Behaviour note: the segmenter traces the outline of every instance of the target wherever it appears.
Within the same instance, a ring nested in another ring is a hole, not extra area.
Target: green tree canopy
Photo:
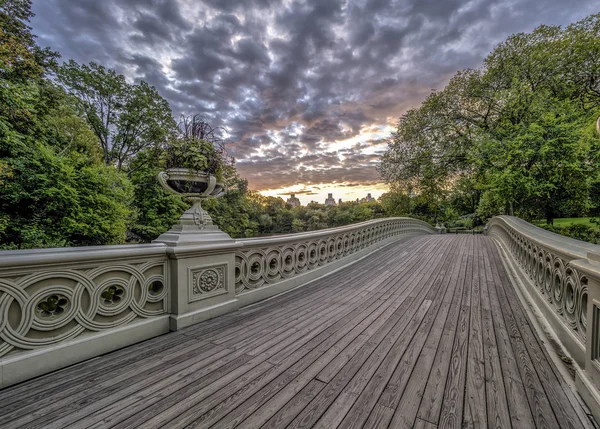
[[[494,49],[480,69],[459,71],[442,91],[434,92],[417,108],[411,109],[400,118],[379,168],[380,176],[395,189],[418,196],[420,204],[413,204],[411,212],[418,208],[434,217],[441,216],[449,204],[462,212],[475,209],[487,216],[505,212],[514,213],[529,219],[544,217],[550,221],[560,215],[581,215],[594,208],[589,201],[597,201],[590,193],[596,180],[598,138],[588,131],[600,113],[600,13],[564,28],[557,26],[540,26],[530,33],[515,34]]]
[[[168,102],[160,96],[155,88],[142,81],[138,84],[129,84],[124,76],[93,62],[87,65],[70,60],[59,68],[57,74],[59,82],[79,99],[87,120],[102,148],[106,165],[115,165],[119,171],[131,161],[143,149],[164,144],[169,136],[175,132],[176,125]]]

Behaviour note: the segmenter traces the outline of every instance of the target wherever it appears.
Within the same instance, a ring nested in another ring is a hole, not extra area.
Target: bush
[[[600,244],[600,233],[593,228],[587,225],[581,224],[575,224],[564,227],[548,225],[541,225],[542,228],[555,233],[575,239],[587,242],[594,244]]]

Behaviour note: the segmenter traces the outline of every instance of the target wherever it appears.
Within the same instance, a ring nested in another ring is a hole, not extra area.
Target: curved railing
[[[535,226],[515,217],[501,216],[492,219],[488,225],[488,235],[500,237],[512,255],[535,287],[535,293],[542,297],[547,305],[561,321],[575,336],[583,349],[586,339],[588,291],[588,279],[586,275],[578,270],[571,262],[580,259],[586,259],[589,252],[600,253],[600,246],[595,245],[576,240],[556,234]]]
[[[518,218],[507,216],[498,216],[489,221],[486,234],[496,239],[517,264],[521,280],[529,296],[537,306],[565,349],[583,370],[576,372],[577,389],[589,405],[595,403],[600,407],[600,393],[597,386],[600,386],[600,246],[561,236],[530,224]]]
[[[235,254],[235,280],[236,294],[240,294],[283,281],[330,264],[385,240],[404,234],[413,233],[434,233],[435,229],[425,222],[410,218],[384,218],[347,226],[303,233],[261,238],[244,239],[236,241],[243,243],[243,247]]]

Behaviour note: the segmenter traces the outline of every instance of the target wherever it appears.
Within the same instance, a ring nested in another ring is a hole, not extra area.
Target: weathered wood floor
[[[0,391],[0,426],[33,428],[178,427],[217,428],[410,428],[483,427],[512,428],[570,428],[593,427],[536,335],[507,277],[494,244],[487,236],[420,236],[390,246],[347,268],[295,291],[231,314],[133,346],[16,386]]]

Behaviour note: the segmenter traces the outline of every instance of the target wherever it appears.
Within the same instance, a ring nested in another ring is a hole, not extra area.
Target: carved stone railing
[[[573,239],[544,230],[516,217],[500,216],[490,220],[487,229],[487,235],[496,238],[516,263],[522,282],[526,287],[528,295],[534,302],[568,353],[583,370],[576,373],[578,390],[594,410],[594,414],[600,416],[600,395],[598,391],[600,384],[600,288],[600,246]]]
[[[327,267],[334,269],[331,265],[357,255],[361,255],[373,245],[394,239],[403,234],[416,233],[432,234],[437,232],[432,226],[420,220],[409,218],[385,218],[342,227],[311,232],[270,237],[236,240],[244,246],[235,253],[235,279],[236,295],[246,304],[273,294],[257,291],[260,289],[275,285],[281,286],[273,289],[276,294],[298,284],[297,278],[302,276],[302,283],[309,280],[311,272],[318,271],[321,276]],[[253,294],[257,299],[248,298]],[[283,282],[287,287],[281,287]]]
[[[0,251],[0,387],[4,387],[27,379],[173,330],[177,330],[241,307],[311,281],[377,249],[389,242],[409,233],[435,233],[434,229],[426,223],[408,218],[389,218],[315,232],[246,240],[234,240],[214,227],[200,228],[192,233],[174,229],[153,244],[7,251]]]
[[[89,247],[85,248],[45,249],[0,252],[0,357],[2,364],[2,386],[35,375],[36,356],[41,356],[45,367],[52,369],[90,357],[131,343],[133,338],[138,341],[169,331],[169,289],[165,275],[167,267],[166,245],[146,245]],[[34,353],[42,349],[45,354]],[[69,361],[71,355],[78,357]],[[70,348],[62,347],[68,343]]]

